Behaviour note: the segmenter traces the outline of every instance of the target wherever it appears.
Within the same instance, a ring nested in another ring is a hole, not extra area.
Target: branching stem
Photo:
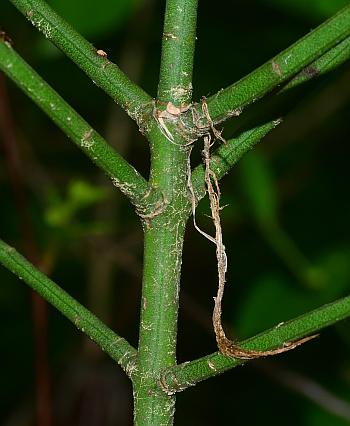
[[[277,127],[282,121],[281,117],[242,133],[237,137],[229,140],[214,151],[211,156],[211,169],[218,180],[225,176],[240,159],[243,155],[249,151],[267,135],[271,131]],[[280,90],[278,94],[284,93],[292,89],[313,79],[330,72],[342,64],[350,58],[350,37],[347,38],[320,57],[306,68],[301,71]],[[204,197],[206,192],[205,183],[205,168],[201,163],[192,171],[192,185],[197,201]]]
[[[303,338],[303,336],[312,334],[349,316],[350,314],[350,296],[344,298],[323,306],[285,323],[281,323],[271,329],[240,343],[241,347],[247,350],[269,351],[279,347],[282,348],[287,343]],[[244,360],[225,356],[219,352],[217,352],[190,362],[186,362],[175,367],[166,370],[161,377],[160,383],[161,387],[171,393],[180,391],[199,382],[222,373],[245,362]]]
[[[123,338],[116,334],[89,311],[50,279],[42,273],[23,257],[13,248],[9,246],[0,239],[0,262],[7,268],[21,279],[65,316],[80,330],[88,336],[95,342],[131,376],[135,370],[136,364],[135,360],[136,356],[136,350]]]
[[[198,0],[167,0],[164,27],[161,65],[157,99],[153,100],[100,51],[91,45],[49,7],[44,0],[10,0],[40,31],[80,67],[93,81],[122,106],[144,131],[152,151],[149,183],[128,163],[46,83],[16,53],[0,31],[0,67],[101,169],[109,175],[115,185],[123,191],[137,208],[144,225],[145,236],[143,282],[138,352],[124,339],[117,335],[81,305],[4,242],[0,240],[0,263],[21,278],[96,342],[115,360],[119,363],[133,381],[136,426],[172,426],[175,407],[175,393],[208,378],[212,377],[244,362],[232,352],[229,357],[217,352],[201,359],[176,366],[176,353],[178,302],[184,233],[191,209],[190,192],[195,193],[197,200],[204,196],[206,182],[212,204],[218,213],[220,209],[218,180],[231,169],[243,154],[280,123],[279,119],[249,130],[222,146],[211,155],[206,138],[206,167],[196,167],[190,180],[190,155],[192,142],[211,131],[218,139],[221,135],[214,125],[240,113],[247,106],[282,84],[284,91],[304,82],[318,74],[326,72],[345,61],[350,56],[350,5],[289,48],[241,80],[207,99],[205,103],[192,104],[192,76]],[[349,296],[265,332],[240,344],[243,354],[256,353],[263,355],[282,352],[308,339],[303,337],[350,315],[350,300]],[[221,230],[217,225],[215,242],[221,241],[221,249],[217,251],[221,272],[227,266],[221,237]],[[221,316],[221,306],[217,313]]]
[[[145,225],[144,268],[139,339],[138,377],[134,385],[135,407],[135,425],[140,426],[169,426],[173,423],[175,402],[175,398],[159,390],[156,380],[162,369],[176,364],[176,351],[178,304],[183,238],[190,205],[187,190],[187,163],[189,148],[184,146],[185,142],[174,130],[173,124],[169,121],[169,132],[174,132],[171,141],[163,135],[159,126],[154,123],[152,131],[149,136],[151,147],[151,185],[161,190],[165,198],[166,208]],[[157,107],[169,105],[178,106],[191,101],[191,83],[196,23],[197,0],[167,0],[166,7],[162,51],[162,56]]]
[[[207,99],[208,108],[210,116],[215,124],[222,122],[231,117],[238,114],[244,108],[257,100],[281,84],[287,81],[302,69],[350,35],[350,5],[349,5],[314,30],[285,50],[237,82],[213,95]],[[201,117],[202,127],[205,127],[206,120],[201,111],[201,106],[199,103],[196,108],[197,115]],[[189,112],[188,122],[190,122],[192,118]]]
[[[151,207],[160,197],[155,191],[151,191],[148,182],[122,157],[66,102],[62,98],[59,94],[46,83],[15,51],[8,43],[0,40],[0,69],[19,86],[55,123],[80,149],[110,177],[114,185],[122,190],[136,207],[143,211],[146,206]]]
[[[143,108],[148,104],[150,104],[152,99],[142,89],[132,82],[129,79],[115,64],[108,60],[107,56],[97,54],[98,50],[76,31],[62,18],[43,0],[10,0],[13,5],[48,39],[52,42],[70,58],[102,89],[116,102],[127,111],[130,116],[137,121],[140,121]]]

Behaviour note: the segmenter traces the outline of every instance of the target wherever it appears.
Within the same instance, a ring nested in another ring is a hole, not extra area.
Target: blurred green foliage
[[[257,151],[245,156],[239,163],[239,169],[241,177],[241,187],[246,197],[247,211],[259,225],[263,226],[278,221],[278,197],[273,178],[272,171],[263,155],[260,151]]]
[[[65,19],[78,31],[87,38],[95,38],[104,37],[109,34],[114,32],[118,27],[122,27],[139,2],[139,0],[99,0],[97,5],[95,0],[76,0],[72,1],[50,0],[47,2]]]
[[[262,3],[273,7],[279,9],[283,12],[295,14],[296,16],[300,16],[317,20],[320,19],[326,19],[348,4],[348,0],[310,0],[306,1],[300,0],[262,0]]]
[[[68,184],[67,193],[63,199],[53,188],[48,196],[48,205],[45,212],[45,218],[47,223],[50,227],[55,228],[60,232],[64,231],[67,237],[71,237],[76,236],[76,227],[80,220],[79,213],[92,206],[107,199],[108,194],[110,191],[106,188],[94,186],[84,181],[78,180],[74,180]],[[107,231],[107,224],[89,224],[85,224],[85,230],[91,231],[99,229]]]
[[[235,313],[235,324],[237,328],[237,332],[240,337],[246,338],[270,328],[278,324],[281,320],[286,321],[316,307],[318,302],[311,297],[307,298],[304,292],[299,288],[295,288],[284,276],[274,276],[264,275],[261,279],[257,279],[247,293],[244,299]]]

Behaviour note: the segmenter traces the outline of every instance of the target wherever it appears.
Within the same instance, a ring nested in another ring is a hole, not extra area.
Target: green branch
[[[241,157],[255,146],[264,137],[283,121],[278,119],[244,132],[237,137],[227,141],[227,145],[221,145],[213,154],[211,158],[211,166],[218,179],[220,179],[231,170],[232,167],[238,162]],[[277,93],[280,94],[284,93],[291,89],[309,81],[311,79],[330,72],[346,61],[350,58],[350,37],[347,38],[319,58],[298,74]],[[205,191],[204,166],[201,164],[193,170],[192,177],[192,182],[195,193],[198,200],[205,196]]]
[[[168,140],[161,132],[155,120],[153,126],[148,135],[151,145],[151,184],[164,194],[164,207],[162,213],[150,218],[150,224],[145,231],[143,283],[138,358],[138,374],[134,384],[135,406],[135,425],[147,426],[173,425],[175,399],[158,390],[156,381],[162,369],[176,365],[176,352],[178,305],[183,241],[189,203],[187,188],[187,171],[188,149],[181,146],[184,142],[180,135],[174,132],[174,141]],[[178,108],[184,103],[189,103],[191,98],[193,56],[195,37],[197,0],[167,0],[162,49],[162,56],[158,97],[161,102],[170,102]],[[173,130],[171,120],[168,120],[169,129]],[[160,101],[157,107],[162,108]]]
[[[291,46],[237,82],[207,99],[208,108],[210,116],[214,123],[219,123],[238,113],[243,108],[260,98],[282,83],[286,81],[313,61],[345,38],[350,35],[350,6],[347,6],[337,14]],[[206,119],[203,115],[200,104],[196,108],[199,115],[205,123]]]
[[[192,81],[193,63],[196,35],[197,6],[198,0],[173,0],[166,3],[166,8],[163,35],[160,77],[158,91],[158,99],[163,102],[172,102],[174,105],[179,106],[190,103],[192,95]]]
[[[281,123],[281,120],[275,120],[242,133],[236,138],[228,140],[226,145],[223,145],[214,151],[211,157],[211,168],[218,180],[228,173],[235,164],[239,161],[242,156],[248,152],[257,144],[272,130]],[[205,172],[204,167],[201,163],[192,171],[192,183],[195,195],[198,201],[204,197],[206,193],[205,178]]]
[[[115,101],[126,110],[129,115],[140,124],[140,119],[142,122],[142,113],[145,106],[153,100],[144,91],[130,80],[114,63],[110,62],[106,56],[97,54],[97,49],[78,33],[42,0],[10,0],[13,5],[40,31],[75,63],[103,90]],[[99,7],[97,2],[95,7]]]
[[[113,184],[121,189],[124,194],[128,196],[134,205],[141,209],[155,201],[156,195],[153,191],[150,197],[144,198],[149,192],[148,182],[124,159],[70,106],[16,53],[8,43],[0,40],[0,69],[9,77],[39,106],[74,143],[112,179]]]
[[[350,316],[350,296],[348,296],[314,310],[288,322],[280,324],[273,328],[245,341],[240,343],[241,347],[248,350],[265,351],[281,347],[287,342],[291,342],[300,339],[305,336],[313,334],[324,328]],[[241,359],[227,357],[217,352],[205,357],[190,362],[184,363],[164,371],[160,381],[161,388],[170,394],[186,389],[186,388],[206,379],[216,376],[230,369],[247,362]]]
[[[8,269],[16,275],[71,321],[76,327],[88,336],[95,342],[131,376],[134,372],[136,357],[136,350],[123,338],[116,334],[88,310],[79,303],[56,284],[42,273],[23,257],[13,248],[9,246],[0,239],[0,262]]]

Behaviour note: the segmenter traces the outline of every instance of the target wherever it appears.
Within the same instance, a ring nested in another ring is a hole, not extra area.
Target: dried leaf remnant
[[[220,187],[216,175],[210,168],[211,156],[210,150],[217,138],[226,143],[220,132],[215,128],[211,119],[205,99],[203,99],[202,106],[203,112],[207,119],[211,129],[211,133],[209,132],[204,137],[203,159],[205,168],[205,182],[209,199],[212,219],[215,229],[215,238],[200,230],[195,223],[195,217],[193,213],[195,227],[207,238],[216,244],[216,251],[218,275],[218,288],[212,317],[214,330],[218,347],[221,353],[227,356],[243,359],[251,359],[275,355],[291,350],[304,343],[316,337],[315,335],[298,340],[294,342],[285,342],[282,347],[273,350],[265,351],[248,350],[241,347],[235,342],[227,338],[222,325],[222,302],[226,280],[227,264],[227,256],[223,242],[222,229],[220,215]],[[192,209],[194,213],[196,203],[192,200]],[[190,190],[193,198],[193,187],[189,185]],[[212,133],[215,139],[212,142],[212,137]]]

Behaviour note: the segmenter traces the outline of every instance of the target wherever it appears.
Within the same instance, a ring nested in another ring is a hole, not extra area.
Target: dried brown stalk
[[[275,355],[291,350],[300,345],[316,337],[315,335],[298,340],[294,342],[285,342],[281,348],[267,351],[261,351],[247,350],[242,348],[235,342],[227,338],[222,325],[222,302],[226,280],[227,264],[227,258],[224,243],[223,245],[222,229],[220,215],[220,187],[215,173],[211,170],[210,166],[211,156],[209,151],[217,138],[225,142],[220,132],[214,126],[209,114],[206,102],[203,99],[202,108],[210,126],[215,139],[212,143],[211,132],[204,136],[204,140],[203,159],[205,167],[205,181],[209,198],[212,218],[215,229],[215,238],[198,229],[194,218],[195,227],[205,236],[211,241],[216,244],[216,251],[218,274],[218,288],[216,297],[214,298],[215,302],[212,319],[217,343],[220,352],[227,356],[244,359],[250,359]],[[190,190],[193,198],[193,188],[189,185]],[[195,211],[195,203],[192,203],[192,210]]]

